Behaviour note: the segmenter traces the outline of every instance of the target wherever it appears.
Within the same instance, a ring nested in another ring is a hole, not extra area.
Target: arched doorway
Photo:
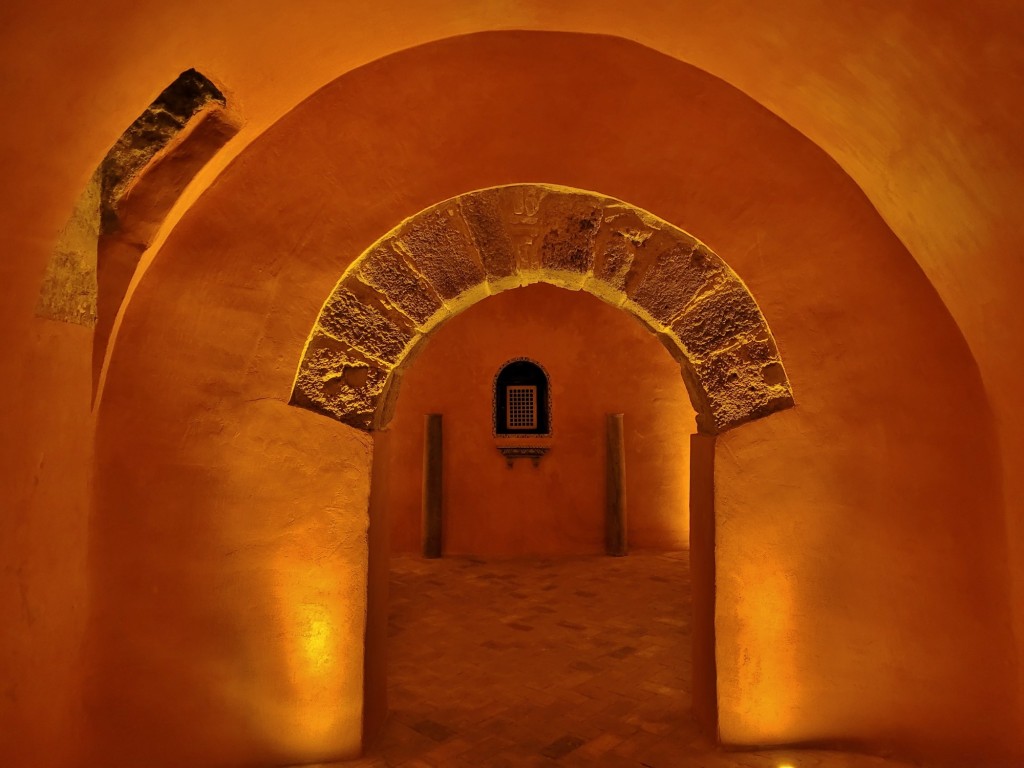
[[[375,435],[375,462],[387,475],[374,498],[373,519],[387,519],[390,539],[387,658],[388,718],[368,746],[367,764],[412,754],[425,763],[444,764],[455,751],[465,763],[526,765],[539,756],[650,758],[655,742],[675,744],[680,755],[692,751],[699,732],[691,712],[690,582],[688,570],[688,458],[694,415],[676,363],[657,340],[631,316],[585,293],[537,283],[486,298],[438,328],[406,371],[391,423]],[[628,557],[606,557],[604,535],[607,422],[607,413],[622,413]],[[442,559],[425,559],[422,500],[425,412],[442,421]],[[538,409],[550,408],[549,428],[538,435],[500,435],[502,390],[505,383],[538,388]],[[545,451],[534,459],[525,454],[530,447]]]
[[[696,415],[697,429],[705,438],[793,405],[792,392],[768,325],[746,287],[721,259],[689,235],[628,204],[583,191],[537,184],[491,188],[446,201],[411,218],[376,243],[351,265],[326,302],[303,351],[291,402],[371,432],[385,426],[393,416],[401,378],[418,345],[447,320],[485,297],[521,286],[542,283],[587,292],[635,316],[654,333],[679,364]],[[695,450],[694,495],[697,499],[693,559],[694,587],[701,594],[694,599],[694,708],[707,730],[716,730],[714,654],[712,450]],[[371,492],[370,550],[364,734],[377,730],[385,712],[384,644],[386,551]]]

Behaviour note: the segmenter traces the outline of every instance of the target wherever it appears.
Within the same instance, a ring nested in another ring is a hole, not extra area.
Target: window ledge
[[[534,466],[539,466],[540,459],[548,452],[549,448],[546,446],[535,445],[529,446],[522,445],[516,446],[499,446],[497,448],[505,458],[508,468],[513,467],[514,461],[518,459],[531,459]]]

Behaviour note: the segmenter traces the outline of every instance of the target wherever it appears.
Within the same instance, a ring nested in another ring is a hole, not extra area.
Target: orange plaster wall
[[[1023,366],[1019,312],[1022,170],[1019,133],[1024,17],[1015,0],[995,0],[963,6],[930,2],[837,4],[803,0],[775,4],[662,2],[638,12],[629,3],[499,3],[470,8],[461,0],[422,4],[317,3],[299,8],[290,4],[264,3],[31,2],[14,0],[0,9],[0,92],[8,105],[0,146],[6,182],[0,189],[1,281],[6,290],[0,313],[4,353],[0,383],[0,488],[2,583],[0,587],[0,723],[0,751],[17,765],[67,765],[74,755],[81,671],[77,658],[85,604],[91,417],[82,379],[89,334],[32,317],[37,291],[58,230],[102,155],[128,123],[182,69],[195,65],[227,84],[248,118],[245,133],[224,156],[232,157],[313,89],[360,64],[409,45],[486,28],[543,28],[600,32],[635,39],[723,78],[781,116],[829,153],[859,184],[935,285],[967,337],[994,406],[1005,492],[1005,529],[1017,591],[1013,601],[1018,655],[1024,654],[1024,471],[1024,409],[1018,408]],[[686,206],[673,207],[669,182],[643,194],[625,180],[629,169],[618,169],[618,181],[579,174],[581,184],[654,206],[678,224],[688,217]],[[448,183],[404,197],[391,188],[361,233],[382,231],[400,217],[460,190]],[[756,242],[756,232],[740,227],[738,241]],[[677,116],[679,126],[696,117],[694,109]],[[208,35],[182,19],[201,19]],[[551,175],[566,180],[573,175],[555,167]],[[396,107],[395,120],[410,119]]]
[[[91,496],[92,419],[88,383],[89,337],[88,330],[51,321],[29,322],[36,295],[10,295],[6,310],[20,308],[26,317],[10,330],[17,337],[7,349],[20,360],[2,376],[9,395],[0,399],[0,425],[7,431],[0,443],[0,715],[0,753],[9,765],[29,768],[61,768],[78,764],[84,727],[81,694],[85,676],[81,647],[87,612],[86,553]],[[8,232],[0,232],[0,244],[14,244]],[[28,264],[10,265],[20,278]]]
[[[2,536],[5,557],[30,574],[4,588],[4,615],[21,617],[3,639],[4,658],[31,659],[10,678],[17,694],[0,702],[2,722],[27,723],[25,732],[0,734],[13,765],[74,765],[75,741],[54,738],[74,728],[78,680],[88,675],[92,765],[145,764],[187,756],[197,766],[250,757],[298,761],[358,743],[361,670],[331,679],[344,711],[326,735],[280,728],[280,721],[320,695],[315,684],[297,685],[283,672],[292,642],[321,637],[313,616],[274,619],[273,609],[322,602],[318,579],[335,580],[339,625],[362,613],[369,441],[339,425],[283,406],[305,337],[335,280],[364,248],[406,216],[466,190],[515,181],[547,181],[596,190],[642,206],[707,241],[747,282],[773,328],[796,391],[797,409],[723,436],[716,452],[716,492],[721,502],[719,634],[727,733],[736,740],[838,739],[985,759],[1023,745],[1011,724],[1016,700],[1004,520],[1000,513],[993,422],[970,352],[928,281],[861,192],[821,150],[746,97],[703,72],[618,39],[511,33],[445,41],[350,72],[284,118],[233,163],[174,230],[136,292],[114,351],[99,428],[95,507],[89,526],[92,558],[85,566],[82,498],[90,455],[84,397],[89,357],[76,330],[51,335],[29,320],[56,214],[28,219],[32,234],[14,242],[34,260],[2,267],[17,287],[7,311],[18,365],[8,367],[10,429],[27,441],[7,449],[15,537]],[[85,665],[51,666],[54,658],[73,658],[82,622],[83,572],[95,591]],[[350,621],[338,656],[361,661],[362,635]],[[38,485],[34,462],[58,456]],[[267,743],[271,719],[278,734],[304,743]],[[301,590],[277,602],[270,596],[288,584]],[[22,614],[21,584],[37,618]],[[771,589],[765,600],[745,600],[758,587]],[[22,409],[30,393],[42,406]],[[83,183],[95,162],[80,164]]]
[[[372,443],[368,435],[287,405],[287,380],[276,383],[268,368],[248,381],[236,366],[245,360],[229,350],[253,331],[243,301],[230,308],[210,299],[220,281],[208,278],[205,290],[185,296],[189,274],[165,274],[163,288],[179,281],[178,291],[141,302],[125,348],[143,353],[116,360],[99,415],[95,507],[90,526],[89,566],[91,605],[85,636],[85,765],[133,767],[317,762],[356,756],[361,740],[369,495]],[[177,335],[187,328],[187,345]]]
[[[969,350],[923,274],[848,177],[799,134],[720,81],[651,51],[613,39],[513,33],[450,40],[379,61],[332,84],[283,120],[232,165],[175,230],[137,290],[111,363],[102,418],[95,534],[117,545],[141,536],[154,563],[176,556],[132,524],[133,538],[101,521],[133,521],[141,508],[166,521],[199,504],[194,520],[217,521],[220,549],[202,545],[195,555],[213,584],[179,605],[198,632],[186,635],[177,655],[213,682],[213,696],[184,686],[174,660],[161,656],[162,636],[147,630],[134,656],[153,666],[167,685],[139,688],[132,677],[98,676],[94,701],[111,703],[169,760],[177,749],[157,725],[168,702],[188,693],[191,709],[176,726],[222,719],[232,724],[230,734],[188,741],[189,758],[215,763],[231,750],[246,756],[267,750],[266,735],[239,725],[262,717],[259,703],[308,694],[303,685],[282,698],[279,677],[220,664],[222,648],[207,641],[221,624],[264,665],[269,625],[283,648],[303,632],[300,624],[270,625],[222,596],[240,544],[247,564],[237,583],[258,593],[282,535],[291,530],[288,494],[298,493],[304,508],[350,521],[365,518],[368,476],[353,432],[324,419],[303,438],[289,409],[263,410],[260,403],[286,399],[306,335],[337,278],[363,249],[405,217],[460,192],[511,181],[551,181],[620,197],[696,234],[735,268],[758,300],[781,348],[798,403],[794,410],[724,436],[716,452],[721,519],[718,530],[720,705],[725,736],[735,743],[835,739],[924,751],[996,755],[1012,742],[1013,693],[1005,549],[994,474],[992,422]],[[354,586],[366,567],[365,542],[347,522],[324,539],[312,528],[299,535],[291,567],[302,569],[301,549],[346,553],[336,572],[349,586],[338,610],[353,616],[366,611],[366,596]],[[360,715],[353,709],[337,729],[296,745],[295,757],[352,749]],[[132,600],[110,613],[96,610],[98,636],[150,616],[148,604]],[[96,561],[98,585],[134,576],[133,591],[146,584],[111,545],[109,558]],[[333,476],[296,483],[296,466],[315,467],[321,452],[344,463]],[[118,753],[120,743],[97,708],[96,742],[103,754]],[[595,70],[602,74],[600,130],[579,117],[592,103]],[[774,586],[774,600],[743,600],[748,585]],[[362,662],[362,632],[348,636],[344,657]],[[251,696],[224,699],[240,679],[255,681]],[[340,685],[358,698],[363,680],[352,673]],[[118,473],[130,469],[141,478],[119,491]],[[935,633],[953,615],[961,618],[956,633]],[[224,484],[235,475],[260,480],[254,485]],[[198,471],[207,494],[192,494]]]
[[[695,419],[678,366],[658,340],[636,319],[590,295],[541,284],[490,296],[451,320],[431,337],[402,379],[397,409],[390,426],[390,493],[391,538],[394,551],[421,551],[423,414],[443,414],[444,466],[444,552],[448,554],[498,555],[596,553],[604,550],[605,413],[625,413],[628,523],[630,545],[637,548],[680,549],[688,547],[688,446]],[[525,356],[540,363],[548,371],[552,403],[552,437],[536,440],[492,437],[492,391],[494,375],[507,360]],[[545,444],[551,449],[536,469],[529,460],[517,460],[510,470],[495,446],[500,444]]]

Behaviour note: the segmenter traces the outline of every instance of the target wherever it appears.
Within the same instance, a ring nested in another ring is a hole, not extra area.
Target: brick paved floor
[[[689,583],[687,553],[633,554],[625,558],[580,557],[551,560],[504,560],[393,558],[391,575],[389,669],[390,714],[384,729],[363,760],[339,764],[361,768],[447,768],[484,768],[510,766],[617,766],[636,768],[780,768],[894,768],[911,764],[876,757],[823,751],[722,752],[700,735],[690,716]]]

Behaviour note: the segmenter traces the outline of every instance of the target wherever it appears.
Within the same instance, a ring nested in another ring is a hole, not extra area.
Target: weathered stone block
[[[543,231],[539,245],[540,266],[546,270],[584,274],[590,272],[594,263],[594,240],[601,223],[603,209],[598,198],[573,195],[550,195],[542,201],[538,216]]]
[[[731,282],[693,302],[688,308],[672,325],[672,332],[682,340],[690,356],[696,359],[700,359],[715,351],[729,346],[739,339],[748,339],[757,335],[765,336],[767,332],[761,313],[754,300],[739,282]]]
[[[637,210],[619,205],[607,205],[604,210],[603,220],[594,241],[594,263],[592,269],[595,278],[620,291],[626,290],[627,278],[637,258],[637,251],[652,236],[653,231]]]
[[[308,345],[293,389],[292,402],[307,408],[327,414],[347,424],[363,429],[370,429],[379,398],[383,391],[390,369],[366,358],[344,343],[323,334],[315,334]]]
[[[392,364],[397,363],[415,334],[411,322],[402,314],[385,307],[378,294],[371,288],[353,278],[349,278],[344,284],[336,289],[322,310],[318,324],[319,329],[338,340],[344,341],[369,357]]]
[[[391,242],[385,241],[374,248],[365,259],[358,263],[357,274],[359,278],[385,296],[389,304],[393,305],[419,325],[426,325],[431,317],[442,308],[442,303],[425,279],[413,270],[394,248]]]
[[[179,134],[194,116],[210,105],[224,106],[226,102],[223,94],[204,76],[193,68],[180,74],[132,124],[119,138],[102,162],[99,171],[101,179],[101,222],[104,233],[117,230],[118,204],[140,171]]]
[[[396,236],[396,245],[408,255],[409,264],[431,284],[439,296],[445,299],[451,299],[483,281],[485,276],[480,259],[466,226],[458,212],[458,206],[454,203],[449,206],[432,210],[419,217]]]
[[[77,202],[71,217],[60,234],[55,251],[47,267],[37,307],[37,315],[52,319],[91,327],[95,325],[98,313],[97,300],[98,289],[97,272],[100,207],[100,180],[97,172]]]
[[[693,367],[694,373],[706,395],[716,430],[721,431],[793,405],[793,398],[774,344],[769,338],[751,340],[711,355]]]
[[[512,246],[516,273],[525,274],[538,271],[540,267],[539,247],[545,233],[546,228],[540,215],[541,203],[553,192],[549,188],[531,185],[512,185],[494,190],[497,194],[496,202],[505,230]]]
[[[714,255],[703,246],[685,237],[674,237],[666,244],[664,235],[658,233],[637,250],[639,258],[648,262],[647,268],[633,285],[628,277],[626,291],[632,301],[658,321],[668,326],[678,316],[697,295],[709,289],[725,277],[727,269]]]
[[[462,215],[479,254],[488,279],[509,277],[516,272],[516,260],[512,243],[501,216],[499,204],[499,196],[497,190],[484,190],[465,196],[459,203]]]

